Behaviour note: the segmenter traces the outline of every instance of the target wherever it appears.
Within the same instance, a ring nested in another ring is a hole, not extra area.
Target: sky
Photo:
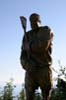
[[[66,0],[35,0],[0,0],[0,84],[1,84],[8,81],[11,78],[13,78],[15,83],[18,84],[24,83],[25,72],[20,63],[20,55],[22,39],[24,34],[23,31],[20,20],[20,16],[25,16],[27,19],[27,31],[30,30],[29,16],[33,13],[38,13],[40,16],[42,22],[42,26],[46,25],[50,26],[54,33],[53,46],[53,51],[52,55],[53,59],[53,68],[55,68],[58,72],[59,67],[58,64],[58,60],[60,60],[62,65],[65,66],[66,66],[65,62],[66,58],[66,44],[65,46],[66,40],[66,8]],[[56,73],[53,74],[56,75]]]

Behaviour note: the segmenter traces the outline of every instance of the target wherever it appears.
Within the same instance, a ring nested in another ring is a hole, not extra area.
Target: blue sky
[[[29,19],[30,14],[34,13],[35,12],[39,14],[40,14],[41,19],[42,23],[42,25],[48,25],[53,29],[54,33],[53,50],[53,55],[52,53],[53,61],[53,67],[58,70],[58,60],[60,60],[63,66],[65,66],[66,54],[66,44],[65,46],[66,40],[66,12],[66,0],[35,0],[0,0],[0,83],[8,81],[11,78],[13,78],[16,84],[25,82],[24,81],[24,75],[25,71],[21,68],[19,57],[20,59],[20,55],[21,43],[23,35],[23,31],[21,25],[20,19],[19,18],[21,15],[26,17],[27,19],[27,31],[30,30],[30,26]]]

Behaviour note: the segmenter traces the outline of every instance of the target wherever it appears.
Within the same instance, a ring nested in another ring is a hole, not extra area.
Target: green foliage
[[[58,78],[59,77],[63,76],[62,77],[66,80],[66,67],[61,65],[60,61],[58,61],[59,65],[60,70],[59,68]]]
[[[15,97],[17,100],[27,100],[25,98],[24,85],[23,83],[22,88],[22,89],[19,94],[18,96],[13,96],[13,91],[16,86],[13,85],[13,80],[11,79],[10,81],[5,84],[7,85],[5,85],[3,90],[1,91],[0,92],[0,100],[14,100]],[[37,92],[36,91],[35,100],[41,100],[41,94]]]
[[[0,96],[0,100],[13,100],[13,91],[15,87],[13,84],[13,79],[9,79],[11,80],[5,84],[7,85],[5,85],[3,90],[1,91]]]
[[[24,89],[24,85],[22,85],[22,89],[19,94],[19,100],[25,100],[25,94]]]
[[[56,88],[53,89],[51,93],[51,100],[66,100],[66,80],[65,82],[66,78],[66,67],[63,67],[60,62],[59,60],[59,66],[60,68],[58,73],[57,82]],[[56,72],[57,72],[57,71],[56,70]]]
[[[38,93],[38,91],[35,95],[35,100],[41,100],[41,93]]]

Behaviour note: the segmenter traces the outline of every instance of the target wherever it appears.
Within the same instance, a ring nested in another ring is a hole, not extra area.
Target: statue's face
[[[39,27],[39,24],[38,23],[40,22],[36,21],[32,21],[34,22],[30,22],[32,30],[33,29],[35,29]]]

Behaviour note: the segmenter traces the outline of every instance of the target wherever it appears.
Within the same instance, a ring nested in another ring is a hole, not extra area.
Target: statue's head
[[[36,13],[34,13],[30,15],[30,22],[41,22],[40,19],[40,15]]]
[[[36,13],[32,13],[34,14],[31,14],[29,18],[32,30],[33,29],[34,29],[38,27],[39,27],[40,22],[41,23],[40,19],[40,15]]]

